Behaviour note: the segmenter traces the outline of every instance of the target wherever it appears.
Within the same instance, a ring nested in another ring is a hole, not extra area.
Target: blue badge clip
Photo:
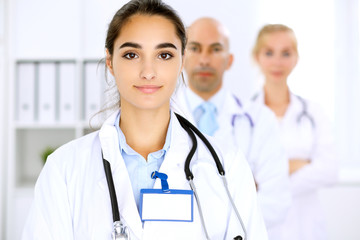
[[[162,191],[164,192],[168,192],[169,190],[169,186],[167,180],[168,176],[164,173],[161,173],[157,171],[153,171],[155,172],[152,172],[151,177],[153,179],[159,178],[161,181]]]

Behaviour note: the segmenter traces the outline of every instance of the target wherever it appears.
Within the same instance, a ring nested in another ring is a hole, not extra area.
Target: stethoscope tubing
[[[313,117],[309,114],[308,109],[308,105],[305,99],[298,95],[295,95],[300,102],[302,106],[302,110],[298,115],[296,119],[296,123],[299,124],[300,124],[302,118],[305,117],[309,120],[313,129],[317,128]],[[252,101],[256,101],[259,96],[259,93],[256,93],[251,99]]]
[[[113,222],[120,221],[120,214],[118,206],[117,197],[115,190],[113,179],[111,171],[110,163],[106,160],[104,158],[102,153],[103,162],[104,168],[105,173],[109,191],[111,203],[112,208]]]
[[[297,124],[300,124],[302,118],[304,117],[308,118],[308,119],[310,122],[313,129],[315,129],[315,122],[313,118],[309,113],[308,111],[308,107],[306,101],[301,97],[297,95],[296,96],[301,103],[302,104],[302,108],[303,108],[301,113],[298,115],[297,120]]]
[[[176,113],[175,114],[183,128],[189,133],[190,132],[186,129],[189,128],[204,142],[211,154],[214,159],[216,165],[219,173],[220,175],[225,176],[225,172],[221,162],[216,152],[210,143],[204,135],[191,123],[185,118],[180,115]],[[185,172],[190,170],[189,164],[187,165],[185,165]],[[189,135],[191,136],[192,134],[196,141],[196,138],[193,133]],[[185,125],[185,129],[184,127]]]
[[[187,127],[182,119],[183,117],[175,113],[177,117],[179,120],[180,124],[190,137],[192,141],[192,147],[189,152],[187,157],[186,158],[184,166],[184,170],[186,177],[187,180],[191,181],[194,177],[190,169],[190,163],[194,154],[195,154],[197,147],[197,141],[196,137],[192,131]]]
[[[184,170],[185,174],[190,186],[194,193],[198,208],[203,230],[207,239],[210,239],[207,231],[198,194],[195,185],[193,181],[194,177],[190,169],[190,164],[191,160],[195,153],[198,145],[197,140],[195,134],[202,140],[210,152],[214,160],[217,167],[219,173],[222,178],[228,197],[237,217],[239,220],[244,233],[244,240],[248,239],[245,227],[240,215],[236,207],[228,189],[226,180],[225,176],[225,172],[221,162],[215,150],[205,136],[192,124],[186,119],[179,114],[175,113],[176,116],[180,124],[190,137],[192,141],[192,147],[186,159],[184,166]],[[102,152],[102,154],[104,169],[108,185],[111,202],[113,218],[114,225],[117,223],[123,226],[120,216],[120,212],[118,206],[116,193],[112,176],[110,163],[105,159]],[[237,239],[238,237],[242,237],[238,236],[234,238]]]

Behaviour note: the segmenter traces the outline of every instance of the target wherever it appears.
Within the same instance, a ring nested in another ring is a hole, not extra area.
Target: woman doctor
[[[161,204],[154,198],[146,203],[149,207],[147,220],[140,219],[146,206],[141,204],[141,189],[163,189],[163,180],[167,180],[170,189],[187,190],[191,189],[184,172],[185,160],[192,146],[192,140],[180,124],[170,105],[170,98],[176,86],[183,68],[186,39],[184,26],[177,14],[167,5],[158,0],[133,0],[124,5],[115,15],[109,25],[106,40],[106,66],[115,79],[120,99],[116,106],[117,110],[109,117],[98,132],[92,133],[62,146],[50,156],[40,175],[35,188],[34,202],[23,233],[23,239],[111,239],[113,228],[113,214],[103,162],[110,163],[121,221],[126,228],[120,239],[232,239],[237,236],[244,236],[240,222],[232,206],[212,157],[202,141],[198,139],[197,149],[190,165],[198,195],[191,205],[183,205],[175,193],[169,201],[161,200]],[[256,205],[256,193],[250,170],[241,154],[223,153],[213,145],[219,155],[227,176],[230,193],[241,217],[247,234],[247,239],[267,239],[266,232],[261,214]],[[176,221],[167,221],[175,214],[177,218],[183,212],[193,211],[193,222],[180,218]],[[152,179],[153,170],[160,172],[160,177],[166,174],[168,179]],[[162,208],[168,208],[174,199],[180,204],[163,213]],[[151,211],[152,206],[160,211]],[[148,221],[153,217],[159,221]]]
[[[329,122],[317,105],[303,98],[292,93],[289,89],[287,82],[287,78],[297,63],[298,59],[297,42],[293,31],[286,26],[278,24],[264,26],[259,32],[253,52],[254,57],[265,77],[265,83],[262,92],[254,97],[254,101],[264,104],[274,112],[278,119],[283,142],[289,158],[289,170],[293,202],[282,230],[284,239],[298,240],[302,239],[311,240],[319,240],[326,239],[326,231],[319,201],[317,195],[319,189],[332,184],[336,181],[337,167],[333,143],[333,137],[330,129]]]

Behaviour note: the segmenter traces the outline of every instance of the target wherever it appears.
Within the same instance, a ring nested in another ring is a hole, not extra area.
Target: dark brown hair
[[[177,35],[181,41],[182,47],[182,54],[183,56],[186,44],[186,33],[184,25],[182,21],[176,12],[168,5],[164,3],[160,0],[131,0],[120,9],[117,11],[109,25],[106,40],[105,47],[109,52],[112,56],[114,48],[114,43],[116,39],[121,33],[122,28],[129,20],[132,16],[138,14],[143,15],[147,15],[151,16],[156,15],[161,16],[169,20],[174,24],[176,31]]]
[[[114,45],[115,41],[121,33],[122,29],[134,15],[161,16],[172,22],[175,28],[176,34],[179,38],[181,42],[181,52],[183,56],[184,54],[187,40],[185,27],[181,19],[173,8],[159,0],[131,0],[118,10],[113,17],[109,25],[106,36],[105,47],[112,58],[114,50]],[[105,64],[105,78],[108,85],[107,89],[105,93],[107,101],[101,110],[90,119],[90,126],[92,125],[91,122],[94,117],[99,114],[104,114],[104,118],[107,111],[112,111],[118,109],[120,106],[120,96],[115,82],[112,78],[108,79],[108,71],[105,58],[99,61],[99,64]]]

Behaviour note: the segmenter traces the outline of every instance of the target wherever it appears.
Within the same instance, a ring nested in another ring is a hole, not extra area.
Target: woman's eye
[[[290,53],[288,52],[283,52],[282,56],[283,55],[285,57],[289,57],[290,55]]]
[[[171,54],[167,53],[162,53],[159,55],[159,59],[160,58],[164,60],[167,60],[173,57]]]
[[[273,52],[271,51],[266,51],[265,54],[267,56],[272,56],[273,54]]]
[[[127,59],[134,59],[138,57],[135,53],[128,53],[123,56],[123,57]]]

